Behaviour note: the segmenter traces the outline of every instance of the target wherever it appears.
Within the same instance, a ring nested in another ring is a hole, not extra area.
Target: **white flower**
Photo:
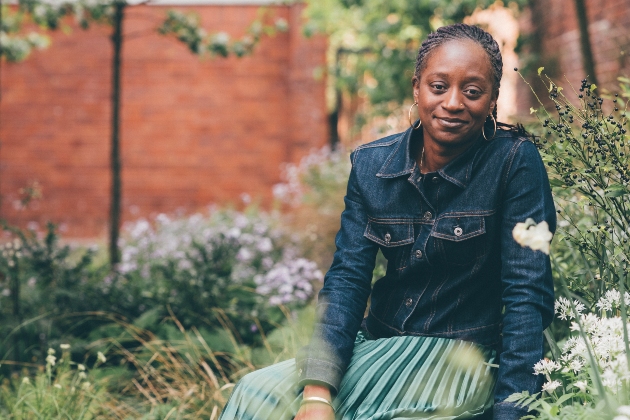
[[[106,358],[103,353],[99,351],[97,354],[97,358],[98,362],[103,363],[105,363],[107,359]]]
[[[562,383],[556,380],[545,383],[542,387],[542,391],[550,393],[554,392],[558,387],[562,386]]]
[[[579,360],[575,359],[577,360],[572,360],[569,364],[568,369],[573,370],[573,372],[577,374],[583,367],[584,366],[581,360]]]
[[[78,364],[78,366],[77,366],[79,371],[85,371],[86,369],[84,365],[82,364]]]
[[[54,387],[58,389],[62,389],[61,385],[59,384],[54,384]]]
[[[224,32],[219,32],[213,36],[212,39],[212,43],[214,44],[223,45],[227,45],[227,42],[228,44],[230,38],[228,34]]]
[[[238,261],[245,262],[251,260],[254,256],[254,255],[248,248],[242,247],[244,248],[240,248],[239,252],[237,253],[236,257]]]
[[[30,379],[28,377],[24,377],[22,380],[22,384],[30,384]]]
[[[55,366],[56,361],[56,357],[54,355],[50,354],[45,359],[47,364],[51,366]]]
[[[67,350],[70,349],[70,345],[68,344],[60,344],[60,348],[63,350]]]
[[[267,237],[262,238],[259,242],[258,241],[257,247],[259,251],[265,253],[270,252],[273,248],[273,244],[271,240]]]
[[[534,365],[534,374],[537,375],[543,374],[548,375],[555,371],[560,370],[561,367],[557,362],[546,359],[543,359]]]
[[[597,301],[596,305],[600,310],[605,311],[611,311],[614,309],[620,308],[621,304],[621,296],[619,291],[614,289],[606,291],[606,293]],[[625,299],[625,304],[630,307],[630,295],[627,291],[624,295]]]
[[[611,388],[612,392],[615,394],[620,383],[619,377],[616,372],[615,372],[610,368],[606,368],[601,376],[602,380],[602,384],[606,387]]]
[[[628,405],[623,405],[619,407],[618,406],[617,413],[623,416],[630,417],[630,406]]]
[[[525,223],[517,223],[513,230],[513,236],[516,242],[523,247],[527,246],[534,250],[539,250],[549,255],[550,242],[553,236],[546,221],[542,221],[537,225],[533,219],[528,218]]]
[[[574,383],[574,386],[581,390],[579,391],[585,392],[587,387],[587,383],[584,381],[578,381]]]
[[[571,319],[575,318],[573,310],[570,302],[567,298],[563,297],[559,297],[555,303],[555,311],[559,318],[563,320]],[[578,301],[579,300],[574,300],[573,303],[577,312],[582,313],[585,309],[585,305]]]

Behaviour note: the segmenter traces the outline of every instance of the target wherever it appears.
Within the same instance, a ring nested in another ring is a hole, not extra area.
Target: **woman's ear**
[[[417,102],[419,93],[419,85],[420,85],[418,77],[414,75],[414,76],[412,79],[413,92],[414,102]]]
[[[493,112],[497,105],[499,90],[496,90],[491,101],[490,106],[490,110],[489,114]]]

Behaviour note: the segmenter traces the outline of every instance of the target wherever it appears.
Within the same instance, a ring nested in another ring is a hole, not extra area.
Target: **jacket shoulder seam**
[[[359,151],[366,149],[378,148],[383,147],[389,147],[399,142],[401,137],[397,136],[396,137],[388,141],[377,140],[373,142],[358,146],[352,153],[352,165],[354,166]]]

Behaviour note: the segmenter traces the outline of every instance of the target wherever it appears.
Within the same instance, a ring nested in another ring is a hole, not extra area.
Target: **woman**
[[[334,260],[318,298],[318,322],[310,345],[293,361],[288,361],[250,374],[237,385],[221,419],[344,419],[439,419],[470,418],[519,419],[527,411],[504,400],[513,393],[527,390],[532,394],[540,391],[540,377],[533,375],[533,365],[543,357],[543,332],[553,316],[553,287],[548,255],[519,246],[512,238],[512,227],[530,217],[537,222],[545,220],[555,230],[555,211],[544,166],[533,143],[526,140],[521,129],[496,122],[496,105],[502,72],[501,55],[496,41],[481,28],[457,23],[430,34],[419,50],[413,82],[414,104],[409,114],[411,127],[406,131],[359,147],[351,154],[352,165]],[[379,248],[388,260],[387,275],[370,287],[375,258]],[[367,317],[363,319],[368,297],[371,301]],[[412,122],[411,114],[417,108],[418,121]]]

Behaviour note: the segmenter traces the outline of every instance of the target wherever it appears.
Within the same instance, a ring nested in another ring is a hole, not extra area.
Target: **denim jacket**
[[[553,233],[556,222],[555,210],[544,165],[534,144],[510,131],[499,130],[491,142],[480,139],[464,153],[436,172],[422,175],[410,150],[413,142],[422,142],[421,131],[408,130],[358,147],[351,155],[352,166],[333,263],[326,276],[317,304],[318,320],[311,343],[297,357],[299,384],[324,383],[336,391],[351,357],[355,337],[361,325],[375,338],[405,335],[435,336],[466,340],[493,347],[500,352],[494,411],[494,419],[518,419],[526,411],[504,401],[512,393],[526,390],[533,394],[540,391],[541,377],[533,375],[533,365],[543,357],[543,331],[552,321],[554,298],[549,257],[544,253],[520,246],[513,240],[512,231],[516,224],[532,217],[536,222],[547,221]],[[371,286],[376,254],[379,248],[388,261],[386,275]],[[371,301],[365,321],[364,316],[369,297]]]

